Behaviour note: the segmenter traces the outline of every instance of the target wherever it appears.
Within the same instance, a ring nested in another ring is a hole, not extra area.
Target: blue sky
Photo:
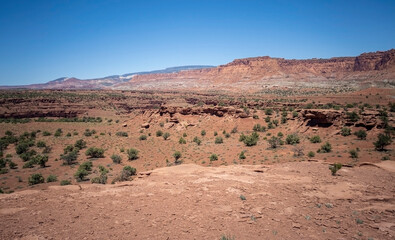
[[[261,56],[266,56],[301,59],[306,58],[327,58],[337,56],[355,56],[363,52],[391,49],[395,47],[395,1],[326,1],[322,0],[298,1],[274,0],[270,1],[238,0],[193,0],[143,1],[121,0],[106,1],[94,0],[33,0],[0,0],[0,85],[16,85],[46,82],[60,77],[71,76],[83,79],[148,70],[154,70],[174,66],[199,64],[216,65],[224,64],[238,58]]]

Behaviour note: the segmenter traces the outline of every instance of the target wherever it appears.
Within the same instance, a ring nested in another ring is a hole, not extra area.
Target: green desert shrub
[[[357,136],[358,139],[365,140],[367,136],[367,134],[365,130],[359,130],[353,133],[355,134],[353,135]]]
[[[257,132],[253,132],[251,135],[247,135],[241,134],[239,138],[239,141],[241,141],[247,146],[252,146],[256,145],[259,139],[259,134]]]
[[[375,147],[375,149],[380,151],[384,150],[385,147],[391,144],[392,140],[390,135],[386,134],[384,134],[380,133],[377,138],[377,141],[373,143]]]
[[[43,168],[47,167],[46,166],[47,161],[48,163],[48,156],[46,155],[38,155],[33,158],[36,160],[34,160],[36,164],[40,165]]]
[[[310,140],[311,143],[321,143],[322,141],[320,137],[321,136],[315,135],[311,137]]]
[[[332,176],[335,176],[338,170],[340,170],[342,168],[342,164],[340,163],[334,163],[334,164],[329,166],[330,171],[331,169]]]
[[[121,156],[116,154],[113,154],[111,157],[111,158],[113,162],[113,163],[120,164],[122,160]]]
[[[77,159],[78,155],[78,151],[73,151],[71,152],[70,152],[66,154],[61,155],[60,158],[62,161],[63,159],[64,165],[72,165]]]
[[[36,145],[37,147],[41,148],[45,148],[46,147],[46,143],[43,141],[38,141]]]
[[[86,129],[84,133],[84,136],[88,137],[93,135],[96,134],[96,130],[92,129],[94,130]]]
[[[86,156],[88,156],[92,158],[103,158],[104,156],[104,149],[101,148],[91,147],[85,152]]]
[[[61,136],[62,132],[62,129],[60,128],[58,128],[55,132],[54,136],[57,137]]]
[[[273,109],[269,108],[266,108],[265,111],[264,111],[266,115],[272,115],[273,113]]]
[[[321,148],[316,152],[321,153],[327,153],[331,152],[332,148],[331,144],[328,142],[324,143],[322,146],[321,144]]]
[[[245,153],[243,150],[239,155],[239,159],[242,159],[240,160],[246,159]]]
[[[116,133],[116,136],[124,137],[128,137],[128,133],[123,131],[120,131]]]
[[[83,169],[78,169],[74,175],[74,176],[77,180],[78,181],[84,181],[86,176],[90,174],[89,173],[87,170]]]
[[[218,136],[218,137],[215,138],[215,144],[222,144],[223,142],[223,138]]]
[[[14,162],[10,160],[8,162],[10,169],[16,169],[18,165]]]
[[[76,141],[74,145],[74,147],[79,148],[77,149],[81,149],[86,148],[87,144],[86,141],[82,140],[84,139],[80,139]]]
[[[313,151],[309,151],[308,154],[309,159],[310,158],[315,157],[315,153]]]
[[[198,145],[202,144],[201,143],[201,140],[196,136],[195,138],[194,136],[193,142],[194,142]]]
[[[50,136],[52,134],[50,132],[46,131],[44,131],[43,134],[43,136]]]
[[[125,166],[122,170],[120,174],[115,178],[113,182],[120,181],[120,182],[125,181],[131,180],[130,179],[130,177],[134,175],[136,175],[136,169],[130,166]]]
[[[136,174],[136,169],[130,166],[126,166],[122,169],[125,171],[127,171],[129,176],[137,175]]]
[[[347,112],[346,114],[348,119],[352,122],[357,122],[360,118],[358,114],[354,111],[352,112]]]
[[[284,144],[284,143],[281,139],[281,138],[274,136],[272,136],[268,141],[269,144],[272,149],[279,147],[279,146]]]
[[[186,144],[186,140],[182,137],[180,137],[179,142],[179,144]]]
[[[180,159],[182,155],[181,152],[177,151],[176,150],[173,154],[173,156],[175,160],[175,164],[177,164],[181,163]]]
[[[206,131],[204,130],[201,131],[201,136],[205,136],[206,135]]]
[[[61,186],[70,185],[71,185],[71,181],[69,180],[61,180],[60,183]]]
[[[157,132],[156,130],[156,135],[157,137],[161,137],[163,134],[164,133],[160,130],[158,130]]]
[[[259,125],[261,124],[255,124],[253,127],[253,131],[260,132],[265,132],[266,131],[266,127],[264,126]]]
[[[33,159],[31,160],[30,160],[26,162],[25,163],[22,167],[23,168],[33,168],[36,163]]]
[[[20,142],[22,143],[18,143],[16,146],[16,153],[19,155],[23,153],[27,152],[27,151],[29,148],[29,144],[26,142]]]
[[[218,160],[218,156],[215,154],[211,154],[209,158],[211,162],[212,161],[217,161]]]
[[[163,134],[164,141],[165,140],[166,140],[170,137],[170,133],[166,132]]]
[[[145,135],[140,135],[139,138],[140,141],[146,140],[147,138],[147,136]]]
[[[46,183],[52,182],[56,182],[57,180],[57,176],[55,175],[50,175],[48,176],[46,181],[48,182]]]
[[[106,184],[107,182],[108,177],[107,174],[103,173],[99,174],[101,175],[92,178],[91,181],[92,184]]]
[[[138,159],[138,155],[139,151],[137,149],[131,148],[127,150],[128,160],[134,160]]]
[[[294,145],[299,143],[300,141],[300,140],[299,136],[295,133],[291,134],[286,137],[286,143],[290,145]]]
[[[353,149],[349,151],[350,157],[353,158],[358,158],[358,154],[357,150]]]
[[[64,154],[66,154],[73,151],[79,151],[79,149],[77,149],[72,145],[68,145],[64,148],[63,152],[64,150]]]
[[[93,166],[93,163],[91,161],[87,161],[83,163],[79,166],[79,169],[82,169],[87,171],[91,171]]]
[[[45,180],[41,173],[34,173],[36,174],[32,174],[28,179],[29,186],[30,185],[34,185],[42,183],[46,182],[45,181]]]
[[[347,136],[351,135],[351,129],[347,127],[343,127],[341,130],[341,135],[343,136]]]

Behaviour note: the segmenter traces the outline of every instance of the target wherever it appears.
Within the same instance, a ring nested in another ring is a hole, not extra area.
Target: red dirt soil
[[[328,164],[317,162],[297,162],[272,165],[248,166],[239,165],[215,167],[203,167],[191,164],[160,168],[149,172],[141,173],[138,179],[113,185],[76,185],[63,187],[55,186],[43,191],[31,190],[0,196],[1,220],[0,239],[219,239],[222,235],[238,239],[393,239],[395,235],[395,173],[370,165],[353,168],[343,168],[338,172],[338,176],[331,176]]]

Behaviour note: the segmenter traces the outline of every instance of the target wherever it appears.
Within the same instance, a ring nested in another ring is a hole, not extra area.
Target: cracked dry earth
[[[343,168],[338,172],[338,176],[331,176],[327,164],[318,162],[294,162],[271,165],[238,165],[215,167],[205,167],[189,164],[162,168],[140,174],[135,180],[112,185],[91,185],[53,186],[46,190],[28,190],[0,196],[1,239],[218,239],[222,236],[229,236],[237,240],[242,239],[395,239],[395,177],[393,161],[386,161],[384,166],[367,165],[351,168]]]

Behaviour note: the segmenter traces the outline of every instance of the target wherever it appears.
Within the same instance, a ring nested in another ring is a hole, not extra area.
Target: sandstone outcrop
[[[383,124],[380,118],[380,113],[377,111],[367,110],[361,113],[359,120],[355,121],[351,121],[347,116],[346,112],[341,110],[314,109],[307,109],[301,111],[301,120],[305,122],[309,126],[327,127],[334,126],[339,127],[348,126],[363,127],[369,130],[375,127],[382,128]],[[390,118],[391,125],[393,121],[392,118]]]
[[[250,116],[242,110],[241,109],[237,109],[233,107],[213,106],[214,107],[209,106],[199,107],[182,107],[162,106],[159,111],[160,116],[167,114],[168,114],[173,118],[174,114],[178,113],[182,115],[200,115],[204,114],[211,115],[219,117],[222,117],[227,114],[236,117],[245,118]],[[176,123],[176,122],[172,120],[172,118],[169,120]]]

